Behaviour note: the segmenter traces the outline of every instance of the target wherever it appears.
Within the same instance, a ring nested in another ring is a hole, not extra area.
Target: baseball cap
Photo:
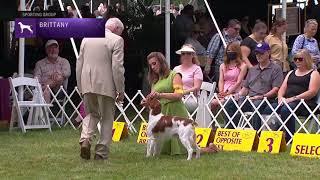
[[[270,47],[267,43],[263,42],[262,43],[258,43],[256,46],[255,51],[255,53],[265,53],[265,52],[270,50]]]
[[[57,44],[55,45],[59,46],[58,42],[56,40],[52,39],[50,40],[48,40],[45,45],[45,49],[46,48],[51,45],[53,44]]]

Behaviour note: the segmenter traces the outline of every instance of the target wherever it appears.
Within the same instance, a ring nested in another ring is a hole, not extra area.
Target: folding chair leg
[[[43,114],[43,115],[45,119],[45,121],[47,124],[50,132],[52,132],[51,127],[50,121],[48,113],[46,109],[46,107],[41,107]]]
[[[21,129],[23,133],[26,133],[26,130],[23,118],[20,107],[16,107],[18,118],[18,125]]]
[[[10,123],[9,132],[13,132],[12,131],[14,127],[13,128],[14,123],[18,122],[17,121],[17,113],[15,113],[16,109],[14,106],[11,111],[11,116]]]

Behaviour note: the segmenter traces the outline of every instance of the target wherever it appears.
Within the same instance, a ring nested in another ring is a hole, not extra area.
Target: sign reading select
[[[18,38],[30,38],[34,37],[51,38],[69,38],[73,37],[73,38],[96,37],[105,37],[105,24],[106,20],[102,19],[88,18],[17,18],[15,21],[15,36]]]

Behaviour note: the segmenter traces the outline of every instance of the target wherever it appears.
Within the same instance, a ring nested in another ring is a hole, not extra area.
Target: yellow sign
[[[128,135],[128,133],[125,122],[118,122],[114,121],[113,123],[112,136],[112,140],[115,142],[121,141],[119,140],[121,139]]]
[[[267,153],[275,154],[280,152],[284,152],[286,148],[286,144],[283,131],[262,131],[260,137],[259,144],[257,152],[269,152]]]
[[[211,130],[211,128],[195,128],[196,137],[196,141],[199,146],[202,147],[206,147],[210,136]]]
[[[141,124],[138,137],[137,139],[137,143],[143,143],[141,144],[147,143],[147,125],[149,124],[145,123],[141,123]]]
[[[291,148],[290,154],[293,156],[314,157],[320,158],[320,134],[311,134],[299,133],[295,133],[293,138],[293,142]]]
[[[235,150],[247,152],[252,150],[255,141],[256,135],[256,131],[254,130],[246,130],[226,129],[218,128],[215,134],[214,141],[213,143],[219,148],[226,151],[231,151]]]

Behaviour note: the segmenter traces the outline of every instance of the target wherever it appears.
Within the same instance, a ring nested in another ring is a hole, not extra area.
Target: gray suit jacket
[[[123,51],[124,43],[122,37],[119,36],[110,32],[106,32],[106,38],[84,38],[81,44],[79,56],[76,66],[76,72],[77,84],[79,89],[82,94],[91,93],[108,96],[114,98],[116,97],[116,92],[124,92],[124,68],[123,63],[124,49]]]

